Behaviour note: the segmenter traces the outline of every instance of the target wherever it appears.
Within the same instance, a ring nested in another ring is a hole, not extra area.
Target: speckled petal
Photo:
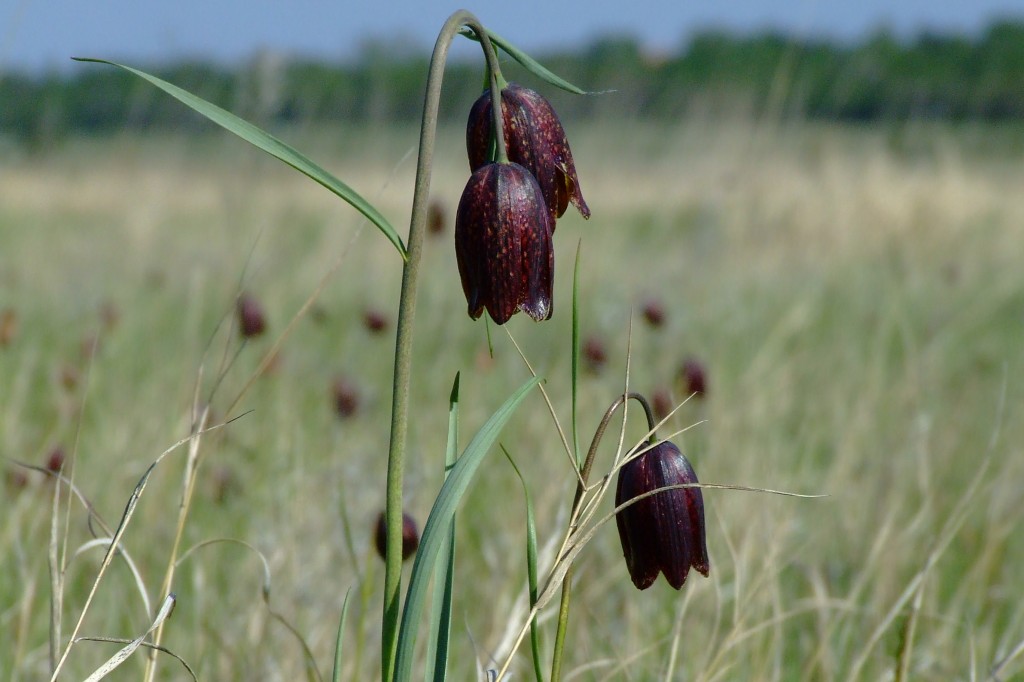
[[[652,550],[657,546],[657,536],[655,526],[654,506],[650,497],[634,503],[617,514],[616,521],[624,556],[632,582],[640,590],[646,589],[654,583],[660,570],[657,557]],[[639,459],[628,463],[621,469],[617,484],[615,503],[617,507],[651,489],[648,479],[649,468],[642,465]]]
[[[485,164],[473,173],[465,189],[457,211],[455,236],[457,261],[470,316],[476,319],[485,308],[497,324],[505,324],[517,310],[522,310],[538,321],[551,317],[553,258],[551,239],[551,220],[546,209],[539,185],[527,169],[515,163],[503,164]]]
[[[502,92],[504,134],[509,159],[526,167],[536,178],[542,190],[546,204],[553,220],[562,217],[570,200],[585,218],[589,218],[590,211],[581,194],[572,155],[561,123],[549,102],[536,91],[510,83]],[[467,130],[467,147],[471,168],[476,169],[488,161],[492,150],[491,98],[488,90],[472,106]]]
[[[700,488],[686,488],[661,492],[638,501],[618,514],[617,523],[624,554],[632,581],[641,590],[652,584],[659,572],[663,572],[670,585],[676,589],[683,587],[691,567],[707,577],[710,567],[707,553],[702,495]],[[628,462],[620,471],[616,496],[616,505],[663,487],[698,482],[692,467],[674,444],[665,441],[656,445],[643,455]]]

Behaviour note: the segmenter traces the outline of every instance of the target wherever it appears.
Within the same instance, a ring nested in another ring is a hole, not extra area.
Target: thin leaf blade
[[[423,611],[430,575],[446,537],[457,507],[479,466],[513,413],[529,392],[541,380],[535,376],[521,386],[490,418],[480,429],[462,453],[439,492],[425,526],[414,564],[404,607],[400,629],[394,680],[401,682],[410,681],[415,648],[417,627]]]
[[[405,246],[394,227],[376,208],[353,189],[294,148],[270,134],[245,120],[179,87],[141,70],[104,59],[75,57],[75,61],[105,64],[122,69],[145,80],[218,125],[302,173],[345,201],[358,211],[379,229],[397,249],[404,261],[408,255]]]
[[[523,488],[526,509],[527,569],[529,597],[531,610],[536,603],[539,595],[538,578],[538,558],[536,525],[532,500],[526,481],[509,452],[502,446],[503,451],[516,473]],[[540,635],[536,616],[530,623],[531,652],[534,664],[534,673],[537,682],[544,682],[540,649]]]
[[[505,52],[532,74],[554,86],[571,93],[580,95],[601,94],[587,91],[571,83],[548,69],[528,54],[491,30],[486,29],[487,34],[493,45]],[[463,34],[474,40],[479,40],[469,29],[464,29]]]
[[[334,663],[332,673],[332,682],[340,682],[343,656],[343,635],[347,617],[351,592],[351,587],[346,592],[342,607],[337,634],[336,637]]]
[[[435,569],[443,566],[443,571],[435,581],[432,593],[432,601],[426,665],[424,680],[433,680],[443,682],[447,676],[451,621],[451,607],[453,592],[455,549],[455,520],[454,516],[449,526],[448,536],[436,560]],[[449,422],[445,458],[445,478],[449,475],[457,459],[458,429],[458,409],[460,376],[457,372],[450,396]]]

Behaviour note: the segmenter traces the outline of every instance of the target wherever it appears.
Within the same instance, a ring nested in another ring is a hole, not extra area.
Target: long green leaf
[[[332,677],[332,682],[340,682],[341,675],[343,648],[343,636],[349,605],[350,589],[346,591],[342,607],[336,639],[335,653]]]
[[[407,251],[399,235],[389,222],[377,209],[354,190],[294,148],[247,121],[179,87],[143,71],[107,60],[92,58],[73,58],[77,61],[107,64],[117,67],[136,75],[154,85],[210,120],[299,171],[337,195],[366,217],[371,222],[392,242],[404,260],[407,259]]]
[[[416,640],[416,632],[423,610],[430,576],[438,554],[447,536],[456,508],[484,457],[492,447],[502,429],[528,393],[541,379],[534,377],[528,381],[509,398],[490,418],[476,434],[457,461],[435,500],[433,507],[426,523],[411,575],[400,627],[394,682],[406,682],[410,680]]]
[[[443,544],[434,568],[443,567],[443,573],[439,574],[432,591],[432,604],[429,622],[430,626],[424,680],[433,680],[441,682],[446,679],[451,625],[451,606],[453,591],[455,548],[455,519],[454,516],[449,526],[447,541]],[[458,407],[460,374],[456,373],[450,397],[449,420],[445,460],[445,478],[449,475],[457,460],[458,424]]]
[[[522,485],[524,494],[526,510],[527,565],[528,587],[531,610],[536,603],[539,593],[538,580],[538,564],[537,537],[535,519],[532,501],[526,481],[514,461],[510,453],[502,445],[502,450],[515,471]],[[537,682],[544,682],[540,649],[540,635],[536,617],[530,622],[531,649],[534,665],[534,671]]]
[[[589,92],[573,84],[554,73],[541,64],[525,52],[491,30],[486,29],[488,36],[493,44],[505,52],[531,73],[554,86],[574,94],[585,95],[601,93]],[[469,28],[462,30],[463,35],[474,40],[479,40]]]

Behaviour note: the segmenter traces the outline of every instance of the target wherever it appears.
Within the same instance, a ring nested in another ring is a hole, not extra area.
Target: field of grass
[[[519,314],[507,326],[546,385],[562,426],[570,424],[571,272],[579,243],[581,333],[606,345],[607,363],[581,376],[580,439],[586,444],[606,407],[622,390],[630,346],[630,389],[686,397],[675,375],[684,358],[697,358],[708,369],[709,393],[682,406],[660,433],[696,425],[675,438],[703,481],[828,495],[814,500],[726,490],[705,490],[711,578],[693,574],[678,594],[661,579],[644,593],[631,586],[613,523],[600,531],[576,564],[565,679],[805,680],[1010,679],[1023,675],[1024,489],[1024,130],[913,124],[883,129],[693,121],[665,130],[636,124],[568,127],[591,221],[570,212],[557,226],[555,318],[540,325]],[[32,156],[8,148],[0,161],[0,316],[10,310],[0,347],[0,634],[0,676],[13,680],[47,679],[50,668],[52,479],[13,460],[43,467],[54,448],[63,448],[75,485],[108,527],[115,527],[139,479],[164,450],[188,435],[193,401],[211,405],[213,423],[245,415],[202,438],[200,478],[181,549],[222,537],[243,541],[266,557],[271,575],[269,602],[306,640],[322,673],[329,676],[342,602],[351,589],[342,680],[377,677],[383,565],[373,551],[372,525],[383,505],[390,405],[390,368],[401,263],[392,246],[331,194],[232,137],[206,134],[77,140]],[[439,145],[433,196],[447,208],[447,232],[427,241],[419,303],[406,507],[422,524],[442,479],[448,395],[455,372],[462,372],[461,443],[530,375],[503,329],[491,327],[495,357],[489,357],[484,323],[467,318],[452,247],[453,211],[468,174],[461,132],[450,130]],[[172,589],[179,599],[162,641],[205,679],[294,680],[306,675],[302,646],[262,600],[263,570],[258,554],[235,542],[204,545],[180,562]],[[451,679],[468,679],[501,663],[526,613],[524,507],[521,485],[497,451],[486,460],[458,515]],[[378,205],[404,235],[411,197],[415,130],[282,133]],[[531,487],[544,562],[564,527],[576,482],[552,419],[538,392],[527,399],[501,437]],[[154,610],[174,538],[187,448],[178,448],[156,467],[123,539]],[[68,556],[60,631],[66,644],[98,571],[103,548],[76,549],[105,531],[64,494],[56,518],[57,552]],[[88,611],[79,635],[132,639],[153,619],[125,562],[115,558]],[[263,303],[269,331],[243,345],[232,328],[235,297],[242,289]],[[118,649],[118,643],[76,643],[61,679],[83,679]],[[330,392],[340,376],[359,391],[356,414],[339,419]],[[288,324],[326,276],[326,285],[262,373],[255,375]],[[645,325],[638,306],[654,298],[666,307],[664,326]],[[376,335],[362,325],[366,309],[382,310],[393,326]],[[140,679],[144,654],[139,652],[109,679]],[[556,604],[542,613],[543,651],[550,657]],[[180,664],[163,656],[160,679],[189,679]],[[528,646],[514,661],[515,680],[532,677]],[[607,439],[595,471],[607,471],[617,438]],[[626,430],[627,442],[645,431],[635,407]]]

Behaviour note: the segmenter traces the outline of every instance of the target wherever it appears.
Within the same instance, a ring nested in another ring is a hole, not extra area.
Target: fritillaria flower
[[[584,342],[581,349],[581,354],[584,360],[586,368],[593,373],[598,373],[603,369],[607,362],[608,354],[606,345],[603,339],[599,336],[589,336]]]
[[[707,373],[703,364],[699,361],[693,358],[687,358],[683,363],[678,372],[678,379],[683,384],[684,392],[688,395],[694,395],[698,398],[703,398],[707,396],[708,386]]]
[[[242,293],[237,300],[236,307],[241,335],[245,338],[249,338],[257,336],[263,333],[266,327],[266,321],[262,306],[257,299],[250,295]]]
[[[447,212],[444,204],[437,200],[433,200],[428,206],[427,223],[428,233],[432,235],[440,235],[445,232],[447,220]]]
[[[563,215],[570,200],[585,219],[590,217],[590,211],[582,196],[573,159],[562,124],[548,101],[536,91],[511,83],[501,90],[504,136],[509,160],[525,167],[537,179],[553,221]],[[474,104],[471,110],[467,130],[467,145],[471,170],[476,171],[490,160],[492,144],[492,98],[488,89]]]
[[[540,187],[527,169],[517,163],[489,163],[476,170],[472,175],[461,197],[456,216],[455,238],[457,262],[470,316],[476,320],[486,308],[492,319],[501,326],[516,312],[521,309],[537,321],[550,318],[552,311],[552,296],[554,261],[551,237],[553,221],[545,207]]]
[[[710,568],[706,546],[703,500],[700,487],[671,489],[640,499],[618,513],[616,519],[621,543],[631,578],[636,587],[642,590],[652,585],[661,571],[674,589],[681,589],[691,567],[707,577]],[[663,487],[699,483],[694,470],[676,446],[670,442],[664,441],[652,447],[645,453],[627,462],[620,470],[616,493],[616,507],[635,498]]]
[[[664,305],[659,299],[653,298],[649,298],[642,304],[642,314],[647,324],[654,328],[658,328],[664,325],[666,315]]]
[[[417,526],[414,520],[409,514],[403,513],[402,518],[402,561],[408,560],[416,551],[419,543],[419,534]],[[386,550],[387,530],[385,513],[381,511],[377,520],[375,534],[375,544],[379,555],[382,559],[386,559]]]
[[[379,334],[385,332],[388,326],[388,319],[385,313],[375,308],[369,307],[363,311],[363,319],[364,327],[370,332],[374,334]]]
[[[333,382],[331,388],[331,395],[336,413],[339,418],[344,419],[351,417],[357,413],[360,407],[361,399],[361,391],[355,381],[347,376],[342,375],[337,377]]]

